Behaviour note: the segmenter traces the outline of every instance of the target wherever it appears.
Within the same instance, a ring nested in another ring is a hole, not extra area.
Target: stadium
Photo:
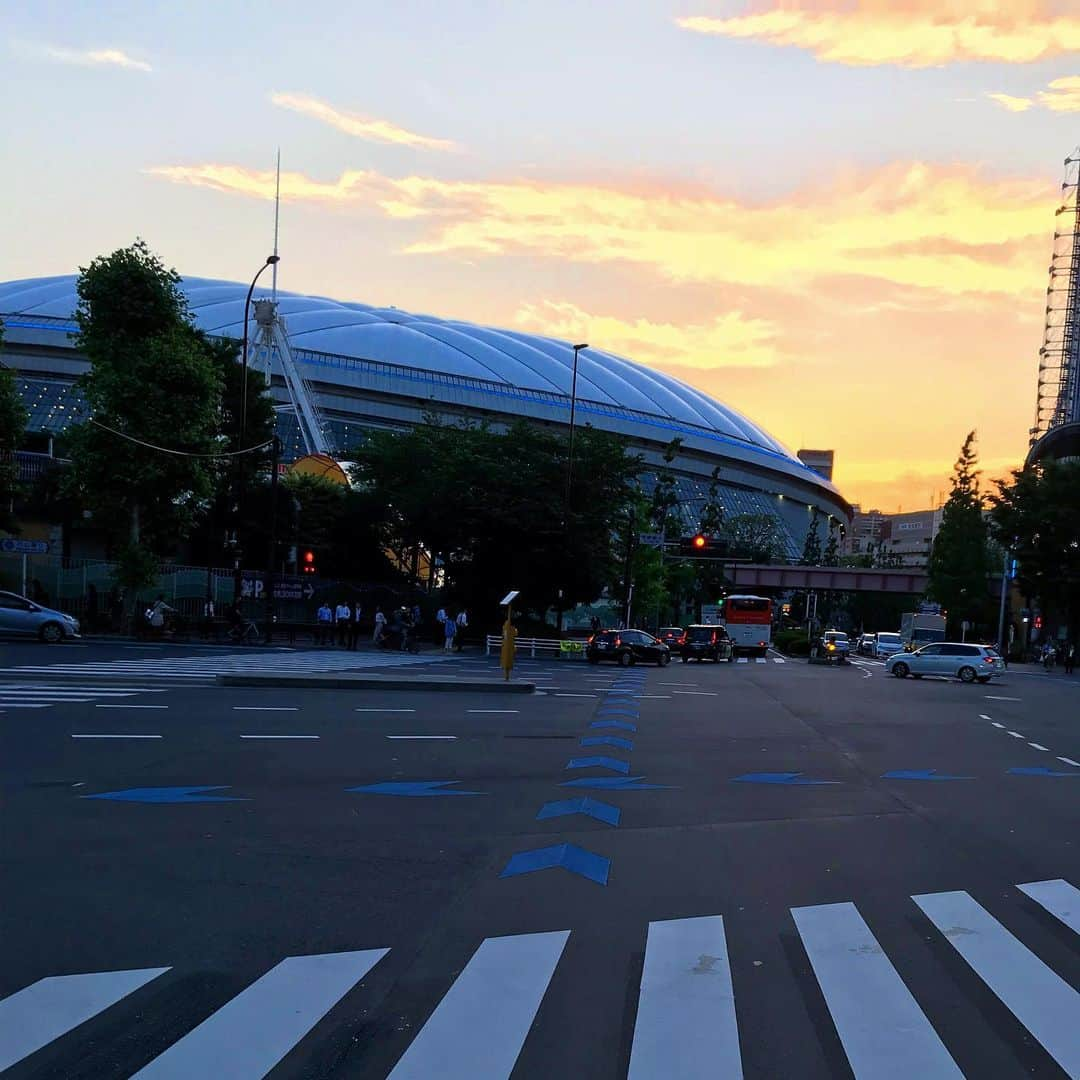
[[[294,460],[313,450],[311,416],[327,453],[341,460],[370,428],[407,428],[431,413],[498,424],[516,416],[556,429],[570,425],[575,348],[569,343],[542,336],[388,308],[278,291],[275,305],[260,305],[273,321],[276,335],[254,320],[250,324],[252,365],[270,373],[285,460]],[[712,471],[719,466],[725,515],[769,514],[780,523],[782,557],[797,558],[812,519],[819,516],[824,529],[847,522],[851,510],[836,488],[747,417],[676,378],[605,351],[600,344],[580,350],[573,403],[576,422],[621,434],[654,470],[674,437],[683,440],[672,466],[687,527],[693,531]],[[77,302],[74,274],[0,283],[0,318],[4,325],[4,362],[16,370],[32,433],[58,433],[80,416],[82,403],[75,380],[88,366],[71,339]],[[247,285],[190,277],[182,283],[195,323],[209,334],[242,339]],[[271,299],[269,288],[255,290],[255,301]]]

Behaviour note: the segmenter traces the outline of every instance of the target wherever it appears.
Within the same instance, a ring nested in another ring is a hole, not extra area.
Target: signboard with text
[[[27,554],[47,554],[49,550],[49,542],[34,540],[22,540],[11,538],[0,539],[0,550],[6,553]]]

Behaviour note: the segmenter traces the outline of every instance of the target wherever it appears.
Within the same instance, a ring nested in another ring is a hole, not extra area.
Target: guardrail
[[[518,636],[515,643],[515,654],[521,654],[527,651],[530,657],[535,658],[538,652],[556,654],[559,659],[576,659],[581,660],[585,658],[585,641],[535,638]],[[492,650],[501,651],[503,640],[502,636],[488,634],[486,638],[485,654],[491,656]]]

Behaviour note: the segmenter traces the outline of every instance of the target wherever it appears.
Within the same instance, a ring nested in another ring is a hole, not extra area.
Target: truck
[[[923,612],[904,613],[902,617],[900,634],[905,651],[912,651],[932,642],[944,641],[946,634],[946,621],[943,615]]]

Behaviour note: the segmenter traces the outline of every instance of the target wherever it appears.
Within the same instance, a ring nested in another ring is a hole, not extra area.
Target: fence
[[[515,643],[515,654],[522,654],[527,651],[530,657],[535,658],[539,649],[541,653],[555,653],[560,660],[585,659],[585,643],[580,641],[526,637],[518,636]],[[485,654],[490,656],[493,649],[500,652],[503,642],[502,636],[488,634],[486,638]]]

